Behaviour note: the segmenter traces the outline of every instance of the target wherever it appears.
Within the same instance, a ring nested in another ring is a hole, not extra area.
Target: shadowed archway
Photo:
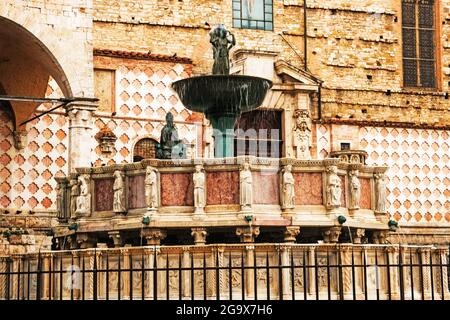
[[[11,20],[0,16],[0,77],[1,95],[44,98],[50,75],[57,82],[65,97],[72,97],[72,91],[64,71],[55,57],[43,43],[29,31],[20,25]],[[0,106],[10,113],[13,120],[15,130],[21,131],[25,128],[20,128],[20,124],[29,119],[41,102],[21,101],[11,101],[8,103],[3,102]]]

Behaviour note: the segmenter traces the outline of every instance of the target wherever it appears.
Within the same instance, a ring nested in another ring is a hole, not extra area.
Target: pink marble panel
[[[346,184],[345,180],[347,178],[343,175],[339,176],[339,177],[341,180],[341,207],[345,207],[347,206],[346,201]]]
[[[323,205],[323,188],[322,173],[293,173],[295,182],[295,191],[296,195],[295,200],[296,205]]]
[[[113,200],[114,194],[113,189],[114,179],[108,179],[95,179],[94,181],[95,207],[95,211],[113,211]]]
[[[280,203],[280,198],[279,194],[280,190],[279,183],[280,178],[278,172],[252,172],[252,176],[253,182],[252,186],[253,188],[253,204],[272,204],[276,205]]]
[[[371,209],[371,186],[370,179],[366,178],[360,178],[361,187],[361,191],[360,208],[363,209]]]
[[[239,204],[239,171],[224,171],[220,172],[206,172],[207,190],[207,205],[230,204]]]
[[[193,182],[191,173],[160,173],[161,183],[161,202],[162,206],[194,206],[193,197]]]
[[[128,204],[130,209],[142,208],[146,207],[145,194],[145,175],[140,175],[138,176],[131,176],[128,181]]]

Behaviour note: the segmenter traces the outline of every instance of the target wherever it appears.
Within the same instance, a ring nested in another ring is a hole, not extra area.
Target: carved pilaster
[[[326,243],[336,243],[339,241],[339,237],[341,233],[341,227],[334,226],[336,227],[331,227],[327,229],[322,232],[323,237],[323,241]]]
[[[145,238],[147,242],[147,245],[160,245],[161,241],[162,240],[166,238],[167,234],[165,230],[156,228],[146,228],[141,231],[141,236]]]
[[[197,228],[191,228],[191,235],[193,236],[195,245],[204,245],[206,242],[206,238],[208,234],[207,229],[203,227],[199,227]]]
[[[255,238],[260,234],[260,230],[259,227],[254,227],[248,226],[250,227],[237,227],[236,230],[236,235],[240,237],[241,242],[246,243],[253,243]]]
[[[296,241],[296,237],[299,235],[300,231],[300,227],[296,226],[287,226],[285,231],[284,232],[284,241],[288,243],[295,243]]]

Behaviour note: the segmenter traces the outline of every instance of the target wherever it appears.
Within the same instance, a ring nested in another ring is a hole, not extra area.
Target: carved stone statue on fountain
[[[150,166],[149,165],[146,169],[145,186],[145,194],[146,202],[148,209],[148,211],[156,211],[158,206],[158,195],[157,174],[156,169]]]
[[[89,190],[90,178],[88,174],[83,174],[78,177],[79,187],[80,185],[80,191],[76,201],[76,214],[79,216],[87,215],[90,214],[91,208],[91,195]]]
[[[341,181],[337,173],[337,166],[330,166],[327,168],[326,199],[326,203],[328,209],[338,208],[341,204]]]
[[[159,159],[182,159],[186,158],[186,147],[178,137],[178,133],[173,120],[173,115],[169,112],[166,116],[166,124],[161,131],[160,143],[157,146],[156,157]]]
[[[375,176],[375,182],[376,198],[376,202],[375,211],[378,213],[385,213],[386,211],[386,178],[385,174],[381,173],[377,173],[373,176]]]
[[[289,164],[284,167],[282,171],[283,172],[282,177],[282,209],[293,209],[295,206],[295,182],[294,177],[292,173],[292,165]]]
[[[294,144],[296,152],[296,158],[301,159],[307,160],[311,159],[311,153],[310,151],[312,143],[311,119],[309,111],[304,109],[298,109],[294,115],[295,119],[294,134]]]
[[[211,72],[215,75],[228,75],[230,70],[229,55],[230,50],[236,43],[234,35],[227,30],[224,25],[219,25],[210,32],[210,42],[213,47],[213,59],[214,57],[213,72]]]

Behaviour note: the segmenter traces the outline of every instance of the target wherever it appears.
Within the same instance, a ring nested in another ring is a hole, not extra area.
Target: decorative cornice
[[[365,120],[343,119],[339,119],[333,118],[331,119],[313,120],[313,123],[318,124],[328,124],[351,125],[360,126],[383,127],[404,128],[417,129],[421,129],[444,130],[450,130],[450,125],[442,125],[422,124],[418,124],[410,122],[388,121],[379,121]]]
[[[188,64],[192,64],[192,59],[185,57],[181,57],[158,54],[139,52],[124,51],[104,49],[94,49],[93,53],[95,57],[96,56],[104,56],[114,58],[120,58],[142,60],[157,61],[164,62],[168,62]]]

